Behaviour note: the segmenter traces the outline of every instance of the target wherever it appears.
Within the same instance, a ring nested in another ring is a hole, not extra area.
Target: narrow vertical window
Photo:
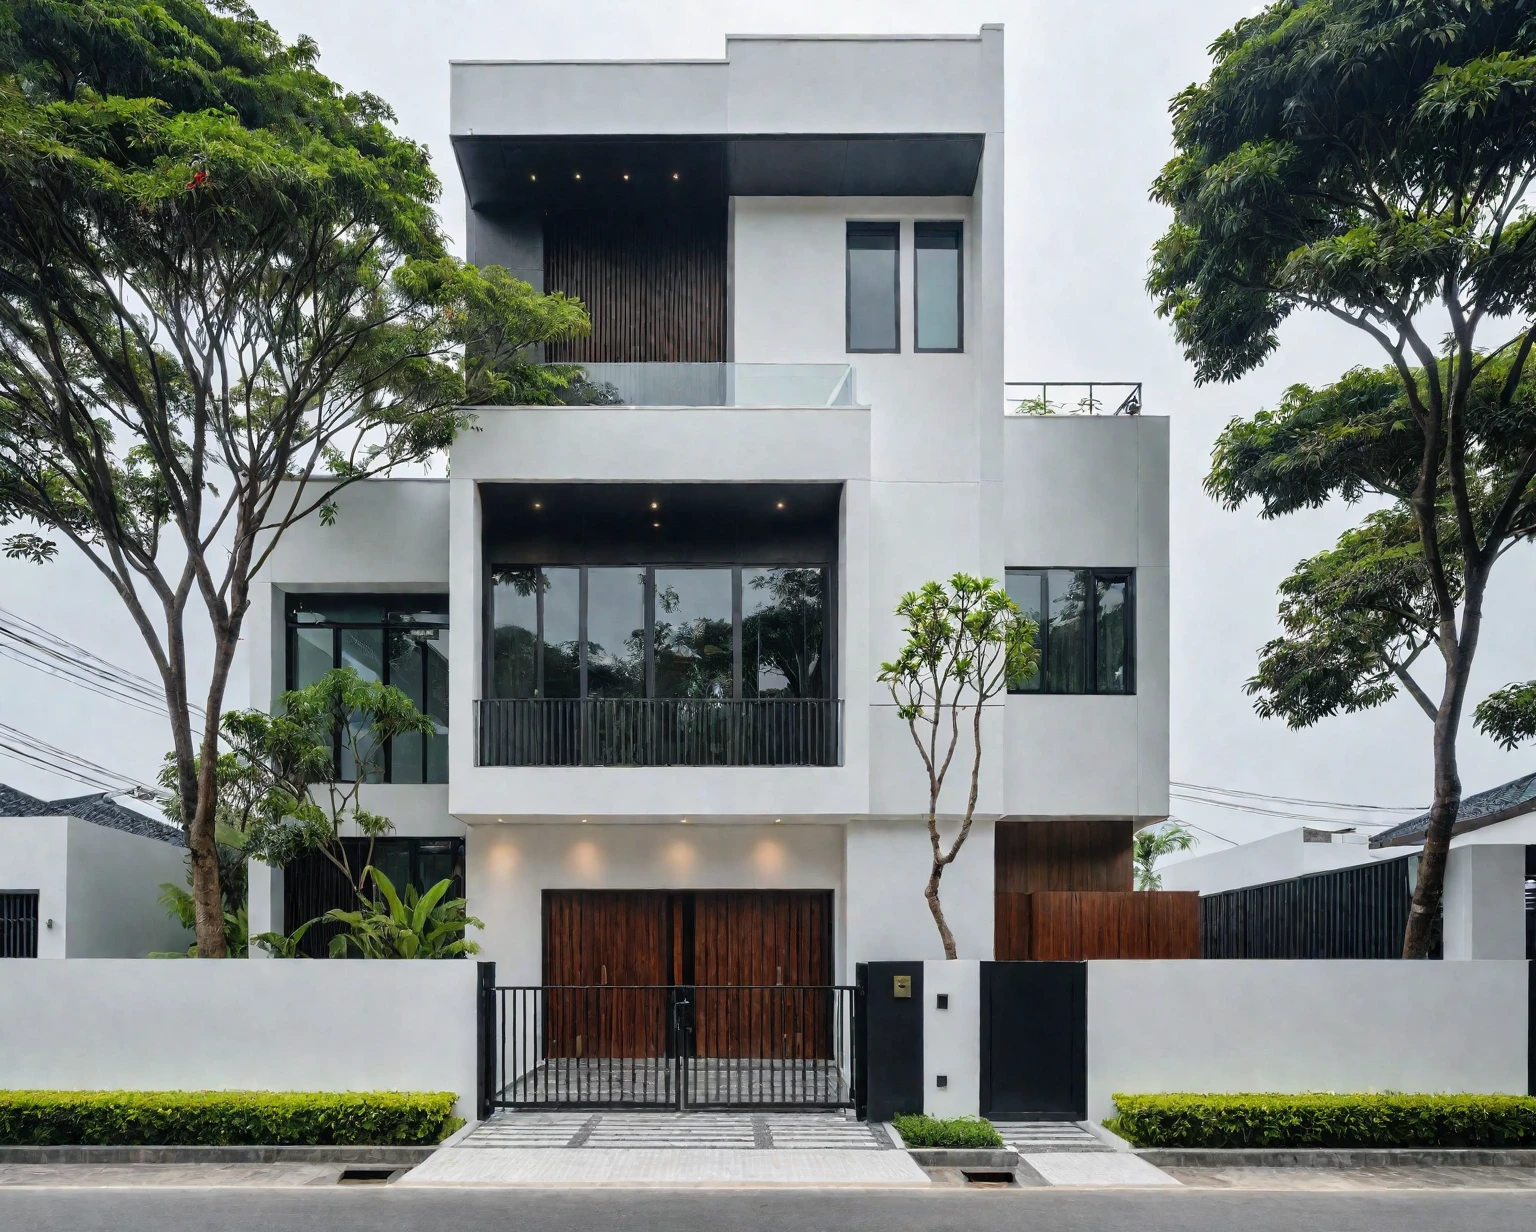
[[[1035,671],[1024,679],[1010,682],[1009,687],[1012,692],[1040,692],[1045,662],[1046,635],[1045,618],[1045,576],[1043,572],[1010,569],[1005,572],[1007,594],[1020,609],[1021,614],[1033,622],[1036,628],[1034,645],[1039,653],[1039,660]]]
[[[957,221],[927,222],[918,221],[914,228],[915,274],[915,349],[919,351],[962,351],[963,340],[962,222]]]
[[[1131,664],[1128,593],[1129,578],[1098,576],[1096,580],[1095,647],[1095,692],[1121,694],[1131,692],[1130,668]]]
[[[846,281],[847,351],[852,352],[895,352],[899,350],[899,223],[849,222],[847,226],[847,266]]]

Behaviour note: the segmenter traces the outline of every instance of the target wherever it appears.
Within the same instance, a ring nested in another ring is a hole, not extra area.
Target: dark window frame
[[[0,891],[0,958],[35,959],[39,957],[41,914],[39,889],[6,889]]]
[[[289,592],[285,597],[285,690],[296,689],[297,643],[299,628],[331,630],[332,671],[341,665],[341,634],[347,630],[379,630],[385,633],[428,629],[449,631],[447,594],[423,592],[400,594],[355,594],[348,592]],[[307,602],[343,601],[360,604],[378,603],[382,609],[380,620],[296,620],[296,612]],[[388,620],[390,608],[405,609],[426,604],[442,605],[444,618],[439,622]],[[427,785],[447,782],[447,765],[442,780],[428,777],[430,737],[423,733],[421,755],[422,777],[401,781],[414,785]],[[393,783],[393,743],[386,742],[382,751],[381,783]],[[382,647],[380,680],[387,685],[391,684],[392,666],[388,639],[385,635]],[[428,697],[426,659],[424,653],[421,657],[421,694],[425,706]],[[338,731],[333,741],[333,766],[341,765],[341,736]]]
[[[1014,577],[1028,576],[1040,578],[1042,609],[1037,645],[1041,652],[1035,687],[1026,688],[1008,687],[1009,696],[1135,696],[1137,692],[1137,627],[1136,568],[1052,565],[1008,567],[1005,571],[1005,584]],[[1050,689],[1044,686],[1048,678],[1049,636],[1049,588],[1045,576],[1054,571],[1067,571],[1087,575],[1087,618],[1084,625],[1083,676],[1085,688],[1079,690]],[[1125,641],[1126,689],[1112,691],[1098,689],[1098,585],[1102,582],[1124,582],[1125,588]]]
[[[919,220],[914,223],[913,251],[914,255],[914,353],[963,353],[965,349],[965,284],[964,269],[965,248],[963,220]],[[937,235],[954,236],[956,257],[956,331],[957,345],[952,347],[937,347],[923,346],[921,342],[921,321],[920,304],[924,293],[917,254],[923,247],[923,237]]]
[[[495,682],[494,590],[498,570],[580,569],[579,658],[580,699],[588,698],[588,569],[631,568],[644,571],[644,650],[645,700],[656,700],[655,649],[655,579],[657,570],[727,569],[731,571],[732,609],[732,700],[744,699],[743,594],[743,571],[760,569],[817,570],[822,576],[823,625],[822,634],[822,700],[836,699],[836,569],[830,562],[764,563],[741,561],[726,563],[670,562],[568,565],[554,560],[538,563],[501,563],[486,566],[483,611],[484,630],[483,697],[496,699]],[[534,698],[543,698],[544,587],[536,583],[536,641]]]
[[[900,220],[868,221],[849,220],[846,224],[845,237],[845,351],[850,354],[901,354],[901,282],[900,275],[901,253]],[[852,337],[852,253],[854,249],[850,241],[857,235],[890,237],[895,240],[892,251],[893,282],[894,345],[888,348],[854,347]]]

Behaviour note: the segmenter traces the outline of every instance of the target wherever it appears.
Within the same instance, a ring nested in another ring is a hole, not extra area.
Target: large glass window
[[[921,351],[961,351],[963,345],[962,222],[930,222],[918,221],[914,225],[915,294],[915,349]]]
[[[727,568],[672,568],[655,570],[653,633],[656,697],[727,698],[734,696],[733,615],[733,569]]]
[[[690,566],[636,566],[608,567],[496,567],[492,572],[489,690],[494,697],[634,697],[683,698],[826,697],[830,688],[824,650],[828,635],[828,571],[826,567]]]
[[[1039,669],[1030,679],[1015,684],[1011,691],[1062,694],[1134,694],[1134,572],[1126,570],[1070,569],[1008,569],[1006,574],[1008,594],[1038,626]]]
[[[400,689],[435,723],[432,734],[400,736],[377,754],[369,780],[402,783],[447,782],[448,666],[449,634],[446,596],[291,595],[288,601],[287,688],[303,688],[337,667],[352,667],[364,680],[377,680]],[[340,777],[351,778],[356,772],[349,743],[338,736],[335,754]]]
[[[823,693],[823,645],[826,607],[825,576],[821,569],[746,568],[742,569],[742,617],[743,697],[822,697]]]
[[[899,350],[899,224],[895,222],[848,222],[846,235],[847,253],[846,293],[847,347],[848,352],[894,352]]]
[[[645,647],[646,570],[633,567],[588,568],[586,656],[587,660],[587,695],[597,697],[644,697],[646,690]],[[579,688],[549,696],[581,696]],[[548,573],[577,574],[577,569],[547,570]],[[579,618],[579,605],[571,610],[570,619]]]

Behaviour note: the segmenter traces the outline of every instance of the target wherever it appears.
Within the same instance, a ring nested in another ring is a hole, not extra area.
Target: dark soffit
[[[908,135],[790,135],[726,137],[627,137],[623,138],[455,136],[452,143],[471,207],[556,208],[616,208],[626,203],[684,205],[732,196],[785,195],[824,196],[969,196],[974,192],[985,138],[980,134],[916,134]]]

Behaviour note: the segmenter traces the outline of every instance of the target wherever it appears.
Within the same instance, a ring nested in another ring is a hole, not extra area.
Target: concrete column
[[[1453,848],[1448,854],[1443,901],[1444,959],[1521,959],[1525,957],[1524,914],[1524,846],[1471,844]]]
[[[937,1117],[975,1116],[979,1114],[980,1080],[980,960],[931,960],[923,962],[923,1028],[924,1112]]]
[[[284,871],[257,860],[249,860],[248,865],[248,928],[251,936],[266,932],[284,933]],[[250,958],[268,958],[266,951],[252,943],[248,952]]]

